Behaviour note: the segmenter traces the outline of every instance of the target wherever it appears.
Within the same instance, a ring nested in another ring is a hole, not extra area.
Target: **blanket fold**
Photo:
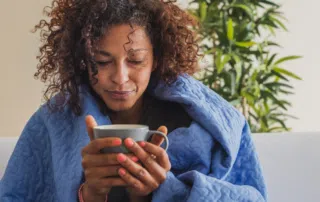
[[[180,103],[193,120],[192,124],[187,128],[179,128],[168,134],[170,144],[168,152],[172,167],[164,183],[154,192],[152,201],[189,201],[252,202],[266,201],[266,189],[259,162],[250,134],[250,130],[246,121],[240,113],[218,95],[198,81],[189,76],[184,75],[179,77],[175,82],[169,85],[162,83],[148,89],[149,93],[156,98]],[[89,138],[86,131],[85,116],[89,114],[94,116],[99,125],[111,124],[110,119],[101,113],[94,99],[89,93],[86,87],[82,87],[81,102],[84,112],[82,116],[76,117],[67,105],[61,112],[50,114],[45,103],[29,120],[22,133],[10,159],[5,173],[0,182],[0,202],[53,201],[66,201],[70,202],[77,201],[77,191],[83,180],[83,170],[81,164],[81,149],[89,143]]]

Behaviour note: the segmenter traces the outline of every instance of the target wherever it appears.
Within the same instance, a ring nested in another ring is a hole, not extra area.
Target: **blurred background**
[[[19,136],[26,122],[42,102],[42,92],[44,88],[44,84],[33,78],[37,63],[36,57],[38,53],[39,41],[39,34],[34,34],[30,32],[33,27],[43,17],[41,9],[50,4],[51,0],[30,0],[26,1],[10,0],[0,0],[1,23],[0,42],[1,46],[0,53],[2,71],[0,75],[1,101],[0,109],[2,114],[1,118],[0,136]],[[281,67],[293,73],[302,78],[302,80],[293,79],[288,77],[290,85],[294,87],[293,91],[295,95],[280,95],[286,100],[290,102],[292,106],[286,106],[289,114],[299,118],[295,119],[289,118],[285,123],[287,128],[294,132],[301,132],[320,131],[319,117],[320,113],[320,93],[318,89],[320,85],[319,51],[320,43],[318,37],[320,34],[320,27],[315,23],[316,19],[320,19],[320,13],[318,9],[320,5],[319,1],[313,0],[304,1],[298,0],[280,0],[274,2],[282,6],[278,9],[287,20],[283,20],[283,24],[287,27],[288,31],[281,29],[275,29],[275,36],[272,40],[282,47],[271,47],[271,53],[278,53],[277,58],[294,55],[302,56],[302,58],[284,62]],[[178,0],[179,5],[185,9],[189,8],[187,0]],[[237,34],[237,24],[236,20],[231,18],[232,26],[234,29],[234,38]],[[227,15],[226,23],[228,27],[231,24]],[[204,1],[194,1],[199,5]],[[258,12],[262,12],[266,10],[261,8]],[[195,11],[198,7],[194,5]],[[209,7],[205,7],[207,11]]]
[[[290,202],[315,201],[320,198],[320,189],[319,185],[320,177],[317,172],[320,168],[319,148],[320,138],[320,125],[319,121],[320,111],[320,78],[319,57],[320,49],[320,28],[316,23],[320,17],[320,2],[316,0],[276,0],[196,0],[190,5],[191,0],[178,0],[178,4],[189,12],[200,21],[201,26],[194,28],[200,31],[199,38],[202,52],[205,56],[199,61],[199,65],[206,70],[195,76],[221,95],[241,111],[250,122],[254,140],[267,184],[269,195],[269,201],[274,202],[292,201]],[[1,26],[0,39],[0,57],[1,61],[0,88],[0,109],[1,113],[0,122],[0,180],[3,174],[8,160],[20,134],[27,121],[43,102],[42,95],[45,88],[44,84],[33,78],[38,63],[36,59],[39,50],[40,42],[39,33],[34,34],[30,31],[43,18],[42,11],[45,6],[50,5],[51,0],[0,0],[0,22]]]

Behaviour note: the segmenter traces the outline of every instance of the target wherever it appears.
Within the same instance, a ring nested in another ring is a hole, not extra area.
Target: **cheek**
[[[151,68],[150,70],[148,69],[149,70],[144,70],[139,72],[138,71],[136,75],[135,73],[135,79],[136,83],[137,83],[141,86],[147,86],[149,82],[151,74]]]

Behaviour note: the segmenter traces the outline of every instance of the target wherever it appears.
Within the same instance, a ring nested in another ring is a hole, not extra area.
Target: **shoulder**
[[[71,108],[68,104],[64,104],[60,106],[62,107],[57,108],[53,108],[56,106],[61,104],[61,96],[62,95],[58,94],[53,97],[47,102],[41,105],[39,109],[34,113],[33,118],[37,122],[41,122],[44,128],[45,127],[49,132],[53,130],[57,131],[67,125],[71,124],[76,117]]]

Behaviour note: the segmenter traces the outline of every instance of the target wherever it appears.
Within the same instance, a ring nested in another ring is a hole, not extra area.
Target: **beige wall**
[[[297,120],[291,120],[287,122],[294,130],[299,132],[304,131],[320,131],[320,80],[320,42],[319,38],[320,34],[320,28],[318,24],[318,19],[320,19],[320,14],[319,9],[320,5],[320,1],[316,0],[308,0],[304,1],[298,0],[279,0],[283,5],[283,10],[285,15],[288,20],[288,25],[289,33],[279,33],[276,40],[284,47],[278,51],[282,55],[290,55],[295,54],[302,55],[303,59],[288,63],[285,67],[295,72],[303,78],[303,81],[294,81],[295,92],[296,94],[289,98],[292,102],[293,106],[290,110],[290,113],[300,118]]]
[[[36,69],[37,62],[35,58],[37,54],[38,38],[35,34],[30,33],[30,31],[39,20],[42,15],[42,9],[50,0],[29,0],[25,1],[19,0],[0,0],[0,22],[1,28],[0,35],[0,59],[1,63],[0,86],[1,97],[0,102],[0,110],[1,114],[0,119],[0,136],[19,136],[26,122],[35,110],[37,109],[41,102],[41,97],[42,83],[33,79],[33,74]]]
[[[0,88],[1,95],[0,104],[0,111],[2,116],[0,118],[0,136],[19,136],[26,122],[32,114],[39,106],[41,102],[41,93],[43,86],[41,82],[33,79],[33,74],[36,69],[37,62],[35,58],[38,52],[38,36],[29,32],[35,24],[38,22],[42,15],[42,8],[50,2],[50,0],[0,0],[0,22],[1,26],[0,39],[0,57],[1,61]],[[300,0],[281,0],[284,6],[283,10],[289,21],[288,27],[290,31],[289,33],[280,33],[276,40],[285,47],[279,51],[281,55],[292,54],[299,54],[305,57],[300,60],[289,64],[286,66],[303,77],[305,81],[299,82],[294,82],[296,89],[296,95],[291,97],[294,108],[290,112],[301,119],[295,120],[289,122],[294,131],[320,131],[319,117],[320,113],[320,90],[319,92],[320,81],[319,77],[320,73],[319,63],[320,44],[318,38],[320,35],[320,29],[315,22],[320,17],[320,13],[317,9],[320,5],[319,1],[315,0],[302,1]],[[183,6],[187,5],[185,0],[180,0]]]

